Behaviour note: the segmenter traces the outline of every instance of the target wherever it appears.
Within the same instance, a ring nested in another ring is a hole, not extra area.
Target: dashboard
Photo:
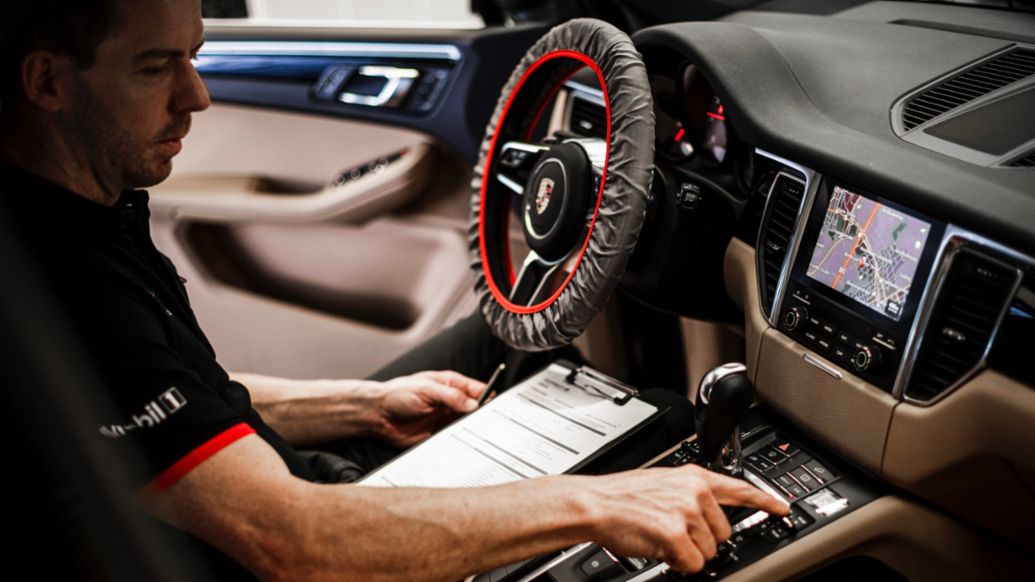
[[[1035,419],[1035,373],[1026,362],[1035,333],[1035,128],[1025,120],[1035,119],[1035,18],[1019,14],[1009,25],[1000,13],[963,7],[874,2],[828,17],[745,11],[717,22],[675,23],[644,29],[633,36],[647,63],[656,121],[655,218],[667,233],[712,227],[697,243],[668,233],[664,253],[649,225],[640,239],[646,258],[633,262],[624,288],[658,308],[689,317],[724,320],[729,314],[701,290],[714,277],[731,297],[744,324],[748,366],[762,400],[856,467],[998,534],[1035,548],[1035,537],[1011,520],[1017,512],[1035,513],[1035,438],[1027,428]],[[716,278],[706,254],[719,225],[730,221],[716,206],[735,216],[724,237],[721,273]],[[592,92],[576,77],[570,84],[570,115],[579,116],[579,99],[592,101]],[[1008,503],[974,497],[988,483],[1017,495]],[[662,290],[644,291],[643,280],[671,282]]]

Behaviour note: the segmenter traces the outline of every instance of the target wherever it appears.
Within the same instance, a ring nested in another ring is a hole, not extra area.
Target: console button
[[[798,467],[790,472],[790,475],[801,485],[810,492],[819,488],[822,484],[817,481],[818,480],[802,467]]]
[[[681,444],[680,449],[683,453],[694,458],[699,457],[700,453],[700,443],[696,440],[691,441],[685,441]]]
[[[773,464],[777,465],[785,461],[788,457],[779,451],[772,448],[768,448],[762,452],[764,458]]]
[[[599,580],[608,579],[625,574],[625,570],[616,562],[602,549],[600,549],[582,561],[578,569],[590,580]]]
[[[794,498],[800,498],[808,493],[805,489],[796,483],[792,483],[792,484],[785,487],[784,488],[789,497]]]
[[[779,522],[762,531],[761,538],[772,543],[775,543],[786,538],[791,535],[792,531],[781,522]]]
[[[793,455],[799,451],[799,448],[785,439],[778,437],[776,441],[773,442],[772,447],[789,456]]]
[[[818,338],[817,343],[818,347],[825,352],[829,352],[833,345],[828,339],[822,338]]]
[[[782,520],[785,526],[786,526],[793,531],[800,531],[815,521],[806,513],[797,507],[792,506],[789,515]]]
[[[821,483],[826,483],[833,479],[836,475],[829,469],[816,460],[812,460],[801,465],[807,470]]]
[[[680,465],[684,463],[685,457],[682,452],[677,450],[676,452],[672,453],[666,457],[662,460],[661,464],[672,466],[676,466]]]
[[[854,338],[845,332],[841,331],[836,334],[837,341],[845,344],[849,346],[853,346],[855,341]]]
[[[826,335],[834,336],[838,331],[833,325],[824,323],[819,327]]]
[[[773,464],[768,461],[758,454],[756,453],[744,457],[745,464],[754,469],[759,473],[763,473],[773,467]]]
[[[850,362],[850,353],[845,347],[838,345],[833,349],[833,355],[840,361],[845,363]]]
[[[708,566],[713,568],[720,567],[738,560],[735,554],[735,546],[728,541],[717,544],[717,553],[715,557],[708,561]]]
[[[792,485],[796,485],[796,483],[788,474],[784,474],[777,477],[774,481],[781,487],[786,489],[788,487]]]

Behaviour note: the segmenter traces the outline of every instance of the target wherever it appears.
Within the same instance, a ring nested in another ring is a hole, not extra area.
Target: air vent
[[[906,396],[915,401],[926,402],[933,400],[955,385],[983,363],[995,330],[1017,281],[1018,270],[970,250],[962,250],[954,257],[931,318],[924,334]]]
[[[795,227],[804,192],[804,183],[785,175],[779,175],[775,181],[761,228],[759,247],[756,251],[759,255],[762,287],[762,303],[767,316],[771,313],[775,299],[777,285]]]
[[[1024,79],[1035,75],[1035,50],[1023,49],[1016,49],[972,68],[957,76],[909,99],[903,108],[902,117],[903,127],[908,131],[980,97]]]
[[[589,137],[605,138],[607,126],[606,109],[602,106],[583,98],[576,96],[573,99],[569,128],[575,133]]]
[[[1035,151],[1031,151],[1026,155],[1007,164],[1005,164],[1009,167],[1028,168],[1035,168]]]

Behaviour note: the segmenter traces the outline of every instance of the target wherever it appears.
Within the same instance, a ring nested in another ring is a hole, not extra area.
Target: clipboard
[[[359,485],[390,487],[469,487],[494,485],[535,477],[575,472],[607,453],[667,411],[667,407],[642,399],[636,389],[598,371],[562,360],[556,362],[506,391],[480,408],[449,425],[436,434],[360,480]]]

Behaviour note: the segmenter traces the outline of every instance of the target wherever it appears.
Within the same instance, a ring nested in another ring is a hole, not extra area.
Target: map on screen
[[[929,223],[835,185],[807,272],[808,276],[861,303],[871,309],[896,321],[900,318],[931,228]]]

